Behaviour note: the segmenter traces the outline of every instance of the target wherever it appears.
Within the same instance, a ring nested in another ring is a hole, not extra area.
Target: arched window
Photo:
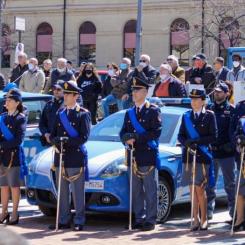
[[[173,21],[170,28],[170,53],[174,55],[179,58],[179,61],[180,65],[188,66],[189,62],[189,25],[187,21],[183,19],[180,18]]]
[[[227,55],[226,49],[229,47],[239,46],[241,34],[239,30],[239,25],[238,21],[233,19],[233,17],[225,17],[221,22],[219,29],[219,55],[225,58],[226,58],[226,53]]]
[[[40,64],[47,58],[52,59],[52,38],[53,30],[50,24],[49,24],[45,22],[43,23],[42,23],[38,26],[36,34],[36,56]]]
[[[11,45],[11,41],[10,37],[11,31],[8,25],[6,24],[2,24],[2,45],[1,43],[2,51],[2,68],[9,68],[10,66],[10,61]]]
[[[90,62],[95,63],[96,61],[96,28],[94,24],[92,22],[86,21],[80,26],[79,31],[79,64],[82,62]]]
[[[125,24],[124,29],[124,35],[123,57],[127,57],[131,59],[133,66],[135,63],[135,59],[136,41],[136,20],[130,20]]]

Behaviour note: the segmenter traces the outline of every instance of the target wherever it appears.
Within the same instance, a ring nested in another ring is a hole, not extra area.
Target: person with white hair
[[[50,84],[48,85],[49,89],[55,84],[56,84],[58,80],[62,80],[66,82],[71,80],[76,81],[74,74],[69,70],[68,71],[67,64],[67,60],[64,58],[58,58],[57,61],[57,68],[52,70],[51,75]]]
[[[159,70],[159,74],[160,80],[156,85],[153,92],[153,97],[185,97],[187,96],[186,91],[184,85],[180,80],[175,77],[171,75],[172,71],[172,69],[170,65],[168,64],[161,64]]]
[[[30,58],[28,66],[28,70],[24,72],[19,84],[19,89],[24,92],[39,93],[41,93],[45,83],[45,76],[43,72],[38,66],[38,60],[35,58]]]
[[[172,70],[172,74],[184,83],[185,83],[185,70],[181,67],[179,66],[179,62],[178,58],[174,55],[169,55],[167,58],[167,63],[171,66]]]
[[[150,56],[146,54],[142,54],[139,61],[139,65],[135,68],[134,72],[133,77],[137,77],[144,80],[147,80],[149,84],[155,84],[156,79],[157,75],[157,73],[156,69],[152,66],[150,64]]]

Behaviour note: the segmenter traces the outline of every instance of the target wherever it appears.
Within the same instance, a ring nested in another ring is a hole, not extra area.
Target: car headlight
[[[127,171],[127,167],[124,162],[124,159],[118,159],[114,161],[103,170],[100,175],[101,178],[105,178],[116,177],[122,174]]]

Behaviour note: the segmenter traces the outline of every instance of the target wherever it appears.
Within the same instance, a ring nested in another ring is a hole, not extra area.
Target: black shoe
[[[82,231],[83,229],[83,225],[79,224],[74,224],[74,229],[72,230],[77,231]]]
[[[244,221],[242,222],[238,225],[236,225],[233,227],[233,231],[236,232],[245,230],[245,222]]]
[[[190,228],[190,231],[198,231],[200,228],[200,222],[199,222],[195,224]]]
[[[6,220],[6,223],[9,223],[10,215],[8,212],[2,220],[0,220],[0,224],[3,224]]]
[[[70,229],[71,228],[70,224],[63,224],[59,223],[58,225],[58,229],[61,230],[66,229]],[[55,230],[56,229],[56,225],[54,224],[51,225],[50,224],[48,228],[51,230]]]
[[[143,225],[142,231],[150,231],[155,229],[155,224],[152,224],[148,222],[145,222]]]
[[[132,224],[132,230],[141,230],[143,227],[143,223],[134,223],[136,224]],[[129,230],[129,226],[128,225],[124,228],[128,230]]]
[[[213,213],[211,212],[209,212],[207,216],[208,220],[212,220],[213,218]]]
[[[18,215],[16,220],[10,220],[8,223],[7,221],[7,225],[15,225],[19,223],[19,215]]]
[[[202,224],[200,226],[200,230],[203,231],[208,229],[208,221],[207,220]]]

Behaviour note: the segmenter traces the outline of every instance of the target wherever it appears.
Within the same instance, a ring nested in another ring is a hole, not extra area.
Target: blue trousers
[[[132,193],[133,211],[135,215],[135,222],[138,223],[148,222],[152,224],[156,224],[157,212],[157,184],[155,178],[155,169],[153,169],[148,175],[142,178],[140,178],[133,174],[132,181]],[[146,171],[150,169],[147,165],[146,167],[138,167],[139,171],[144,172],[148,172]]]
[[[211,189],[208,185],[206,189],[208,205],[208,213],[213,213],[215,206],[216,190],[216,186],[218,175],[219,168],[221,168],[222,174],[223,174],[224,184],[224,188],[226,192],[228,201],[228,207],[230,216],[232,217],[233,215],[235,200],[235,159],[234,157],[230,157],[228,158],[218,159],[214,159],[215,180],[215,187]]]
[[[78,179],[72,182],[70,182],[66,180],[62,177],[61,181],[60,202],[60,208],[59,223],[64,224],[70,223],[71,221],[71,215],[70,202],[71,204],[70,188],[71,188],[74,206],[75,208],[75,215],[73,220],[74,224],[79,224],[84,225],[85,221],[85,198],[84,185],[85,181],[84,172]],[[79,173],[80,168],[66,168],[66,172],[68,176],[71,176],[76,174]],[[60,176],[59,175],[58,173],[59,169],[57,167],[56,172],[56,176]],[[57,178],[57,187],[58,185],[58,177]]]

